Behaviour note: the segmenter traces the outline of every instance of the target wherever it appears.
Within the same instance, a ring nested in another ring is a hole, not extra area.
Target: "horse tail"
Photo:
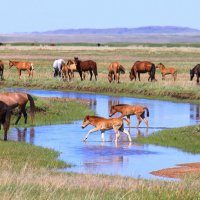
[[[27,94],[28,99],[30,103],[30,113],[32,124],[32,126],[34,122],[35,110],[35,104],[33,98],[30,94]]]
[[[151,77],[151,81],[155,79],[155,76],[156,68],[155,64],[152,64],[151,69],[150,75]]]
[[[147,117],[149,117],[149,109],[146,107],[143,108],[145,109],[147,113]]]
[[[125,74],[125,69],[121,64],[119,67],[119,72],[122,72],[120,73]]]

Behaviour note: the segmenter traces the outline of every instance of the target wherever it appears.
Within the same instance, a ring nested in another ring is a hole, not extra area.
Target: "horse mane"
[[[74,64],[74,63],[70,58],[67,62],[67,66],[68,65]]]
[[[113,105],[114,107],[117,106],[127,106],[129,104],[116,104],[118,105]]]

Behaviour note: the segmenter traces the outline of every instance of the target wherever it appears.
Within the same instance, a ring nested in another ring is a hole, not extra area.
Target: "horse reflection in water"
[[[200,105],[196,105],[192,104],[190,106],[190,117],[191,119],[200,120]]]
[[[17,140],[21,142],[27,142],[31,144],[34,144],[34,139],[35,131],[34,127],[31,127],[29,131],[29,136],[30,134],[29,138],[29,142],[28,139],[28,135],[27,133],[29,128],[25,128],[21,129],[20,128],[16,128],[17,134]]]

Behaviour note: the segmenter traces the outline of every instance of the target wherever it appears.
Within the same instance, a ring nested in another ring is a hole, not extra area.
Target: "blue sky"
[[[200,0],[97,0],[30,0],[6,0],[1,2],[0,33],[28,32],[75,28],[106,28],[125,27],[130,28],[155,25],[162,26],[170,25],[173,26],[182,26],[200,29]]]

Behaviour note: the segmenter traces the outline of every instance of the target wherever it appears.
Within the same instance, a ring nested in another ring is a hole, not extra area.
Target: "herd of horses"
[[[116,135],[115,142],[117,142],[120,136],[120,131],[125,133],[127,136],[129,141],[131,142],[130,130],[125,130],[124,127],[123,121],[126,121],[130,129],[130,116],[136,115],[138,122],[136,128],[138,128],[143,119],[148,129],[148,121],[145,117],[145,111],[148,118],[149,116],[149,111],[147,107],[135,105],[121,104],[116,105],[112,105],[110,109],[109,117],[112,117],[116,113],[121,113],[120,117],[110,118],[105,118],[97,116],[86,116],[83,121],[82,128],[84,128],[90,124],[96,127],[89,131],[85,137],[83,141],[87,141],[86,140],[92,132],[99,131],[101,132],[102,141],[104,141],[104,132],[108,130],[114,129]],[[30,110],[31,122],[34,126],[35,107],[36,109],[35,103],[33,98],[30,94],[21,92],[4,92],[0,94],[0,130],[2,124],[4,131],[4,140],[7,141],[7,134],[10,126],[11,116],[13,113],[13,109],[18,108],[18,115],[14,125],[17,125],[23,113],[24,119],[24,123],[27,124],[27,117],[26,106],[28,101],[30,104]]]
[[[94,74],[95,80],[97,80],[97,74],[98,76],[97,68],[97,64],[94,60],[89,60],[81,61],[78,57],[74,57],[74,60],[71,59],[66,62],[62,59],[56,59],[53,63],[53,70],[54,72],[53,77],[59,76],[63,78],[63,80],[70,80],[74,78],[74,72],[78,72],[82,81],[85,80],[86,73],[90,73],[90,82]],[[129,76],[130,80],[134,80],[138,79],[140,82],[140,73],[149,73],[148,81],[156,81],[155,77],[156,69],[158,68],[162,75],[162,80],[165,80],[165,76],[171,74],[175,82],[177,76],[177,72],[176,68],[172,67],[167,67],[160,63],[157,65],[151,62],[147,61],[136,61],[133,65],[130,72],[129,71]],[[118,62],[112,62],[108,67],[108,80],[110,83],[116,81],[118,84],[120,81],[120,74],[125,74],[125,68]],[[33,76],[34,66],[32,62],[24,61],[13,61],[9,60],[9,69],[13,66],[17,68],[19,79],[21,79],[21,72],[26,70],[28,73],[28,77]],[[194,68],[190,70],[190,80],[193,80],[193,78],[196,74],[197,79],[197,83],[199,83],[200,71],[200,64],[197,64]],[[4,67],[4,63],[0,59],[0,79],[3,80]]]

